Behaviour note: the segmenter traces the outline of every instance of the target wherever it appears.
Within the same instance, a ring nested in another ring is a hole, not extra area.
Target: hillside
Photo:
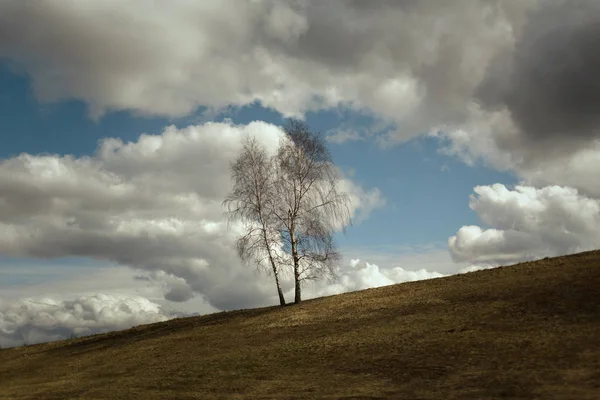
[[[307,301],[300,305],[236,311],[174,320],[91,337],[0,351],[0,399],[308,399],[315,398],[338,399],[600,399],[600,250],[451,277],[396,285]]]

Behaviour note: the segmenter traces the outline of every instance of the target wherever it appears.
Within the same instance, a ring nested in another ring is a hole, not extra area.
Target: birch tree
[[[336,268],[342,257],[337,250],[334,240],[334,233],[339,229],[343,230],[350,223],[349,196],[340,190],[340,175],[333,162],[322,136],[310,130],[304,122],[292,119],[284,128],[286,134],[278,149],[275,165],[276,180],[274,184],[275,195],[268,197],[269,207],[277,219],[278,227],[285,250],[290,256],[289,264],[293,271],[295,294],[294,303],[301,303],[302,282],[328,277],[334,279]]]
[[[275,182],[276,168],[273,157],[270,157],[264,147],[260,145],[254,137],[244,138],[241,153],[231,165],[230,171],[234,188],[222,204],[227,207],[227,217],[230,222],[235,221],[241,222],[243,226],[243,234],[236,240],[236,248],[238,255],[244,264],[254,266],[260,270],[267,269],[274,278],[281,307],[286,304],[280,281],[280,262],[276,251],[280,238],[279,222],[272,207],[276,192]]]
[[[290,120],[284,128],[285,133],[274,156],[269,156],[265,149],[253,138],[244,139],[241,153],[231,166],[231,176],[233,183],[233,190],[224,202],[229,220],[243,222],[243,233],[236,241],[237,253],[245,264],[251,264],[260,269],[267,267],[274,277],[281,306],[285,305],[280,278],[282,273],[289,271],[293,273],[294,283],[294,303],[300,303],[302,298],[302,286],[304,282],[325,278],[334,278],[341,256],[335,245],[334,235],[337,230],[345,231],[345,227],[350,224],[349,196],[340,189],[340,176],[322,137],[308,128],[301,120]]]

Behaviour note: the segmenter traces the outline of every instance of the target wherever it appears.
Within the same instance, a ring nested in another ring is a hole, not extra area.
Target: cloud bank
[[[124,329],[143,324],[165,321],[179,315],[169,313],[156,304],[144,298],[137,296],[121,296],[102,294],[91,296],[84,296],[68,301],[58,301],[52,298],[32,299],[27,299],[11,302],[0,302],[0,346],[9,347],[25,344],[33,344],[118,330]]]
[[[46,342],[124,329],[138,325],[164,321],[173,318],[192,315],[189,311],[176,311],[172,308],[163,306],[140,295],[123,293],[124,288],[119,286],[118,292],[106,293],[84,294],[71,298],[65,294],[39,295],[22,299],[0,299],[0,346],[8,347]],[[310,298],[336,294],[405,282],[441,277],[445,274],[429,271],[424,268],[414,271],[406,270],[400,267],[382,267],[358,259],[354,259],[338,268],[339,279],[334,282],[320,281],[307,284],[304,288],[304,298]],[[165,299],[175,302],[187,300],[189,296],[189,287],[183,279],[168,275],[162,271],[137,274],[137,280],[147,281],[151,284],[164,283],[166,291]],[[228,294],[223,293],[222,303],[232,303],[232,308],[246,307],[244,296],[258,294],[243,290],[239,296],[233,291],[240,290],[241,285],[251,286],[251,282],[228,282]],[[111,278],[119,269],[114,268],[102,274],[100,270],[94,275],[95,289],[101,289],[103,280],[110,279],[104,283],[108,289]],[[253,301],[262,301],[262,305],[272,305],[277,303],[274,294],[271,300],[263,294],[263,298],[253,298]],[[18,289],[23,293],[36,293],[44,288],[23,286]],[[290,279],[286,286],[288,299],[293,297],[293,283]],[[133,275],[120,266],[120,281]],[[270,290],[273,283],[268,279],[258,279],[254,276],[254,280],[267,282]],[[81,276],[75,283],[85,283],[85,276]],[[219,310],[213,309],[206,312],[214,312]],[[152,294],[157,294],[155,290],[151,290]]]

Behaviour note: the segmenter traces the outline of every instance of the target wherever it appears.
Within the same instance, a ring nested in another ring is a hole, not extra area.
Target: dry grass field
[[[236,311],[174,320],[111,333],[58,342],[0,350],[0,399],[382,399],[535,399],[600,400],[600,250],[445,278],[396,285],[306,301],[302,305]]]

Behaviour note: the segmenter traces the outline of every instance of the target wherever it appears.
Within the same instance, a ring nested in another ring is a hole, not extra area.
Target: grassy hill
[[[91,337],[0,351],[0,399],[396,399],[600,399],[600,250],[451,277],[396,285],[307,301],[300,305],[236,311],[174,320]]]

